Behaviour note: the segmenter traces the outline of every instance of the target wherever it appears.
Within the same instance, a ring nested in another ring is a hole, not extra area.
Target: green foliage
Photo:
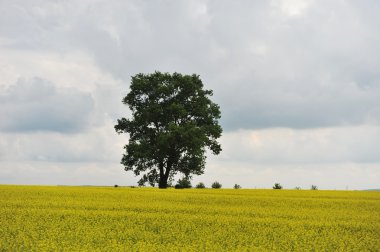
[[[311,190],[318,190],[318,187],[315,185],[311,185]]]
[[[183,177],[183,178],[178,180],[177,184],[175,186],[176,189],[179,189],[192,188],[191,182],[189,178],[190,177]]]
[[[234,187],[234,189],[241,189],[241,186],[237,184],[235,184]]]
[[[222,184],[216,181],[212,183],[211,187],[214,189],[218,189],[222,188]]]
[[[202,189],[206,188],[204,183],[203,182],[199,182],[196,186],[197,189]]]
[[[132,77],[130,91],[123,100],[124,104],[128,105],[133,115],[130,119],[121,118],[115,126],[116,133],[129,133],[129,143],[124,147],[126,152],[123,157],[121,162],[124,166],[126,171],[133,171],[136,176],[142,175],[138,185],[143,185],[147,182],[153,186],[158,183],[160,188],[166,188],[168,180],[178,173],[182,173],[186,176],[203,174],[204,170],[206,157],[205,152],[207,147],[215,155],[220,153],[221,147],[217,140],[221,135],[222,129],[218,122],[220,118],[220,110],[218,105],[212,102],[209,98],[213,94],[211,90],[204,90],[202,82],[198,75],[184,75],[177,73],[172,74],[156,72],[152,74],[138,74]]]
[[[273,189],[282,189],[283,188],[280,183],[275,183],[273,187]]]

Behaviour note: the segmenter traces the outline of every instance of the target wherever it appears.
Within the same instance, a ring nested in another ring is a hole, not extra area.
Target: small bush
[[[311,190],[318,190],[318,187],[315,185],[311,185]]]
[[[234,187],[234,189],[241,189],[241,186],[237,184],[235,184]]]
[[[204,183],[203,182],[199,182],[196,186],[196,188],[201,189],[206,188]]]
[[[211,187],[214,189],[218,189],[222,188],[222,184],[220,184],[220,183],[216,181],[212,183]]]
[[[273,189],[282,189],[283,188],[280,183],[275,183],[273,187]]]
[[[116,188],[119,186],[116,184],[113,186]]]
[[[183,177],[183,178],[178,180],[177,184],[175,185],[175,189],[179,189],[192,188],[192,186],[189,178],[187,177]]]
[[[301,190],[301,187],[297,187],[299,186],[295,187],[295,190]]]

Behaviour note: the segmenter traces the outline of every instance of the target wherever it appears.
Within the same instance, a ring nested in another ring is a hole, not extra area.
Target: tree
[[[212,183],[211,187],[214,189],[218,189],[222,188],[222,184],[216,181]]]
[[[241,189],[241,186],[237,184],[235,184],[234,187],[234,189]]]
[[[273,187],[273,189],[282,189],[283,188],[280,183],[275,183]]]
[[[191,182],[189,178],[185,176],[186,177],[182,177],[184,178],[178,180],[177,184],[175,186],[176,190],[177,189],[192,188]]]
[[[215,155],[220,153],[221,147],[217,140],[221,135],[222,129],[218,122],[220,118],[220,111],[219,106],[211,101],[209,97],[214,93],[210,90],[204,90],[202,82],[198,75],[184,75],[177,73],[172,74],[156,72],[151,74],[138,74],[132,77],[130,92],[123,98],[123,103],[129,106],[132,113],[131,119],[121,118],[115,126],[116,133],[129,133],[129,141],[125,148],[125,153],[122,158],[121,162],[124,166],[126,171],[133,171],[136,176],[142,175],[138,185],[143,185],[147,182],[153,186],[158,182],[159,188],[167,188],[168,180],[178,173],[183,173],[187,178],[193,174],[200,175],[204,172],[206,158],[205,153],[207,147]]]
[[[315,185],[311,185],[311,190],[318,190],[318,187]]]
[[[202,189],[206,188],[204,183],[203,182],[199,182],[196,186],[197,189]]]

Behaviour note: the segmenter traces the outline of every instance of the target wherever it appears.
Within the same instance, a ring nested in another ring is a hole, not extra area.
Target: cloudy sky
[[[130,77],[138,73],[165,72],[198,73],[207,88],[214,90],[213,100],[221,106],[223,135],[220,141],[224,151],[218,156],[209,156],[205,174],[194,178],[194,183],[202,181],[208,185],[216,179],[228,188],[237,183],[246,188],[269,188],[278,181],[286,188],[300,187],[308,189],[312,183],[322,189],[363,189],[380,187],[380,2],[376,0],[256,0],[198,0],[106,1],[96,0],[58,1],[30,0],[0,0],[0,184],[103,185],[133,185],[139,179],[123,170],[120,161],[128,136],[115,134],[113,126],[118,118],[129,115],[129,111],[120,101],[128,93]]]

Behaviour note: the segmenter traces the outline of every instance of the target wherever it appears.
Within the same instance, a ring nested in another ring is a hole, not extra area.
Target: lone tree
[[[218,105],[212,102],[209,98],[214,93],[210,90],[204,90],[202,82],[198,75],[184,75],[177,73],[172,74],[156,72],[151,74],[138,74],[132,77],[129,93],[123,99],[123,103],[129,106],[132,113],[131,119],[121,118],[115,126],[116,133],[129,133],[129,141],[125,148],[126,152],[123,156],[121,162],[124,166],[126,171],[133,171],[136,176],[142,175],[138,185],[143,185],[147,182],[153,186],[158,182],[159,188],[167,188],[168,179],[172,179],[175,174],[180,173],[187,177],[193,174],[200,175],[204,172],[206,156],[205,155],[206,147],[210,149],[212,153],[216,155],[220,153],[221,147],[217,140],[221,135],[222,129],[218,122],[220,118],[220,110]]]
[[[273,187],[273,189],[282,189],[283,188],[281,184],[279,183],[275,183]]]

